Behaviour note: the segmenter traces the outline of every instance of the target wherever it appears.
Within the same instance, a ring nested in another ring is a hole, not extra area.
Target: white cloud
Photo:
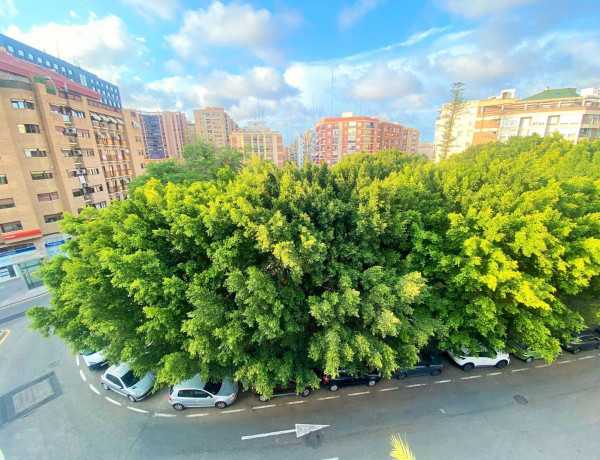
[[[98,74],[103,78],[113,81],[138,58],[147,50],[128,34],[125,24],[118,16],[110,15],[100,19],[95,15],[91,13],[86,23],[70,25],[51,23],[33,26],[29,31],[25,31],[14,25],[8,26],[6,34],[33,47],[44,50],[50,45],[53,50],[55,45],[60,51],[60,57],[71,62],[75,60],[83,67]]]
[[[19,13],[18,12],[14,5],[13,0],[0,0],[0,17],[7,18],[11,18],[17,15]]]
[[[255,9],[251,4],[237,3],[232,3],[225,5],[219,1],[213,1],[206,10],[201,8],[195,11],[186,11],[184,15],[184,23],[177,33],[164,37],[170,45],[180,56],[187,58],[193,58],[199,61],[206,61],[204,54],[209,46],[247,49],[257,57],[268,63],[274,63],[281,62],[281,53],[276,44],[283,31],[284,26],[291,27],[299,23],[298,15],[288,12],[280,18],[276,18],[266,9]]]
[[[164,20],[169,20],[173,19],[180,6],[179,1],[175,0],[123,0],[123,3],[133,8],[135,12],[149,22],[153,22],[157,18]]]
[[[80,18],[78,14],[74,11],[72,9],[69,13],[69,15],[71,18],[78,19]]]
[[[484,0],[435,0],[435,3],[438,8],[446,10],[454,14],[468,18],[478,18],[492,14],[500,13],[504,11],[514,9],[541,0],[504,0],[500,1]]]
[[[449,25],[445,27],[433,27],[425,31],[419,32],[412,35],[406,40],[398,44],[401,46],[411,46],[420,42],[430,36],[438,34],[445,31],[445,30],[449,29]]]
[[[345,4],[337,18],[338,24],[341,29],[348,29],[361,20],[365,14],[376,7],[384,1],[381,0],[358,0],[352,4]]]
[[[387,64],[377,64],[370,68],[362,78],[352,84],[351,94],[355,97],[362,99],[373,100],[383,100],[407,96],[422,92],[422,87],[421,82],[417,79],[415,75],[402,69],[393,70]]]

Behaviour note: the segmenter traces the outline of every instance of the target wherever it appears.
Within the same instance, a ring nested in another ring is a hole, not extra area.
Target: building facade
[[[121,108],[121,101],[119,87],[100,78],[95,74],[85,70],[80,67],[20,42],[0,33],[0,47],[2,47],[14,57],[47,69],[52,70],[60,75],[83,85],[99,94],[99,101],[112,107]]]
[[[121,110],[103,103],[99,93],[54,72],[16,58],[0,48],[0,281],[21,276],[30,288],[39,283],[31,274],[40,264],[41,259],[53,256],[69,236],[61,234],[58,224],[65,210],[76,215],[85,207],[105,208],[111,201],[126,199],[129,181],[144,172],[145,164],[141,132]]]
[[[237,149],[244,150],[251,154],[255,155],[262,159],[271,161],[278,167],[283,168],[285,161],[284,154],[283,137],[281,133],[271,130],[262,123],[255,122],[242,129],[231,133],[230,138],[230,144],[232,148]]]
[[[149,160],[157,160],[180,159],[184,145],[188,142],[187,131],[187,124],[186,115],[181,112],[171,112],[167,111],[155,112],[138,111],[142,132],[142,136],[146,158]]]
[[[205,139],[215,147],[231,146],[231,134],[240,129],[237,124],[222,107],[209,107],[204,109],[194,110],[195,132],[197,138]]]
[[[429,143],[425,141],[420,141],[418,146],[417,153],[423,155],[432,160],[435,158],[434,153],[434,148],[433,143]]]

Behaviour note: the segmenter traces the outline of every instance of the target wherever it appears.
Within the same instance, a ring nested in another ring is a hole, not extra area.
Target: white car
[[[477,351],[477,357],[472,355],[468,348],[464,347],[461,347],[460,354],[456,354],[449,352],[450,357],[467,373],[476,367],[496,367],[501,369],[505,367],[509,364],[510,360],[509,354],[501,351],[493,350],[489,350],[482,348]]]
[[[103,354],[103,350],[97,351],[89,350],[85,350],[80,352],[80,356],[81,355],[85,363],[90,370],[95,370],[100,368],[107,364],[108,362]]]
[[[104,374],[100,376],[100,381],[105,390],[112,390],[127,397],[132,402],[136,402],[141,400],[148,396],[153,389],[155,382],[155,377],[153,373],[149,372],[142,378],[136,377],[128,364],[123,363],[109,367]]]

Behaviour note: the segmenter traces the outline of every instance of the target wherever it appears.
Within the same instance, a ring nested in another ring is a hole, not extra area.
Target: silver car
[[[207,382],[202,380],[198,374],[193,378],[171,387],[168,400],[175,410],[180,411],[187,407],[211,407],[215,406],[220,409],[223,409],[235,402],[238,392],[238,384],[227,379],[220,382]]]
[[[85,363],[90,370],[95,370],[99,369],[108,363],[108,362],[104,356],[103,350],[97,351],[89,350],[85,350],[80,352],[80,356],[81,355]]]
[[[136,377],[128,364],[122,363],[123,364],[114,365],[108,368],[104,374],[100,376],[101,383],[105,390],[111,390],[128,397],[129,401],[136,402],[142,400],[152,391],[155,381],[155,376],[150,371],[141,379]]]

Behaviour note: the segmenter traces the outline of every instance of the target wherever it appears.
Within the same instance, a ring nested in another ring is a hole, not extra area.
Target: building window
[[[29,158],[32,157],[47,157],[47,151],[43,149],[25,149],[24,152],[25,152],[25,156]]]
[[[7,180],[6,175],[0,175],[0,185],[7,184]]]
[[[45,60],[46,67],[50,68],[51,67],[51,63],[47,60]]]
[[[24,57],[24,52],[22,50],[18,50],[18,54],[20,57]]]
[[[0,199],[0,209],[14,208],[15,206],[13,198],[3,198],[5,199]]]
[[[43,65],[43,61],[42,58],[38,57],[37,58],[37,62],[39,65]]]
[[[56,222],[62,219],[62,213],[63,215],[62,211],[61,213],[46,215],[44,217],[45,222],[48,223]]]
[[[28,53],[28,58],[30,61],[34,61],[34,56],[30,53]]]
[[[79,197],[84,195],[84,190],[82,189],[73,189],[73,191],[72,192],[74,197]]]
[[[18,124],[18,129],[20,133],[40,133],[39,125],[35,124]]]
[[[14,48],[10,45],[8,45],[7,48],[9,52],[14,53]]]
[[[43,202],[54,201],[59,199],[58,193],[56,192],[49,192],[51,193],[47,193],[37,194],[39,202]]]
[[[31,173],[32,180],[41,180],[52,179],[53,175],[52,171],[40,171],[38,172],[31,172],[30,175]]]
[[[84,84],[82,85],[87,86],[87,82],[86,77],[82,74],[80,74],[80,80],[81,84]]]
[[[23,229],[22,225],[20,221],[17,221],[13,222],[9,222],[1,224],[0,223],[0,227],[2,231],[2,233],[5,233],[19,231]]]

